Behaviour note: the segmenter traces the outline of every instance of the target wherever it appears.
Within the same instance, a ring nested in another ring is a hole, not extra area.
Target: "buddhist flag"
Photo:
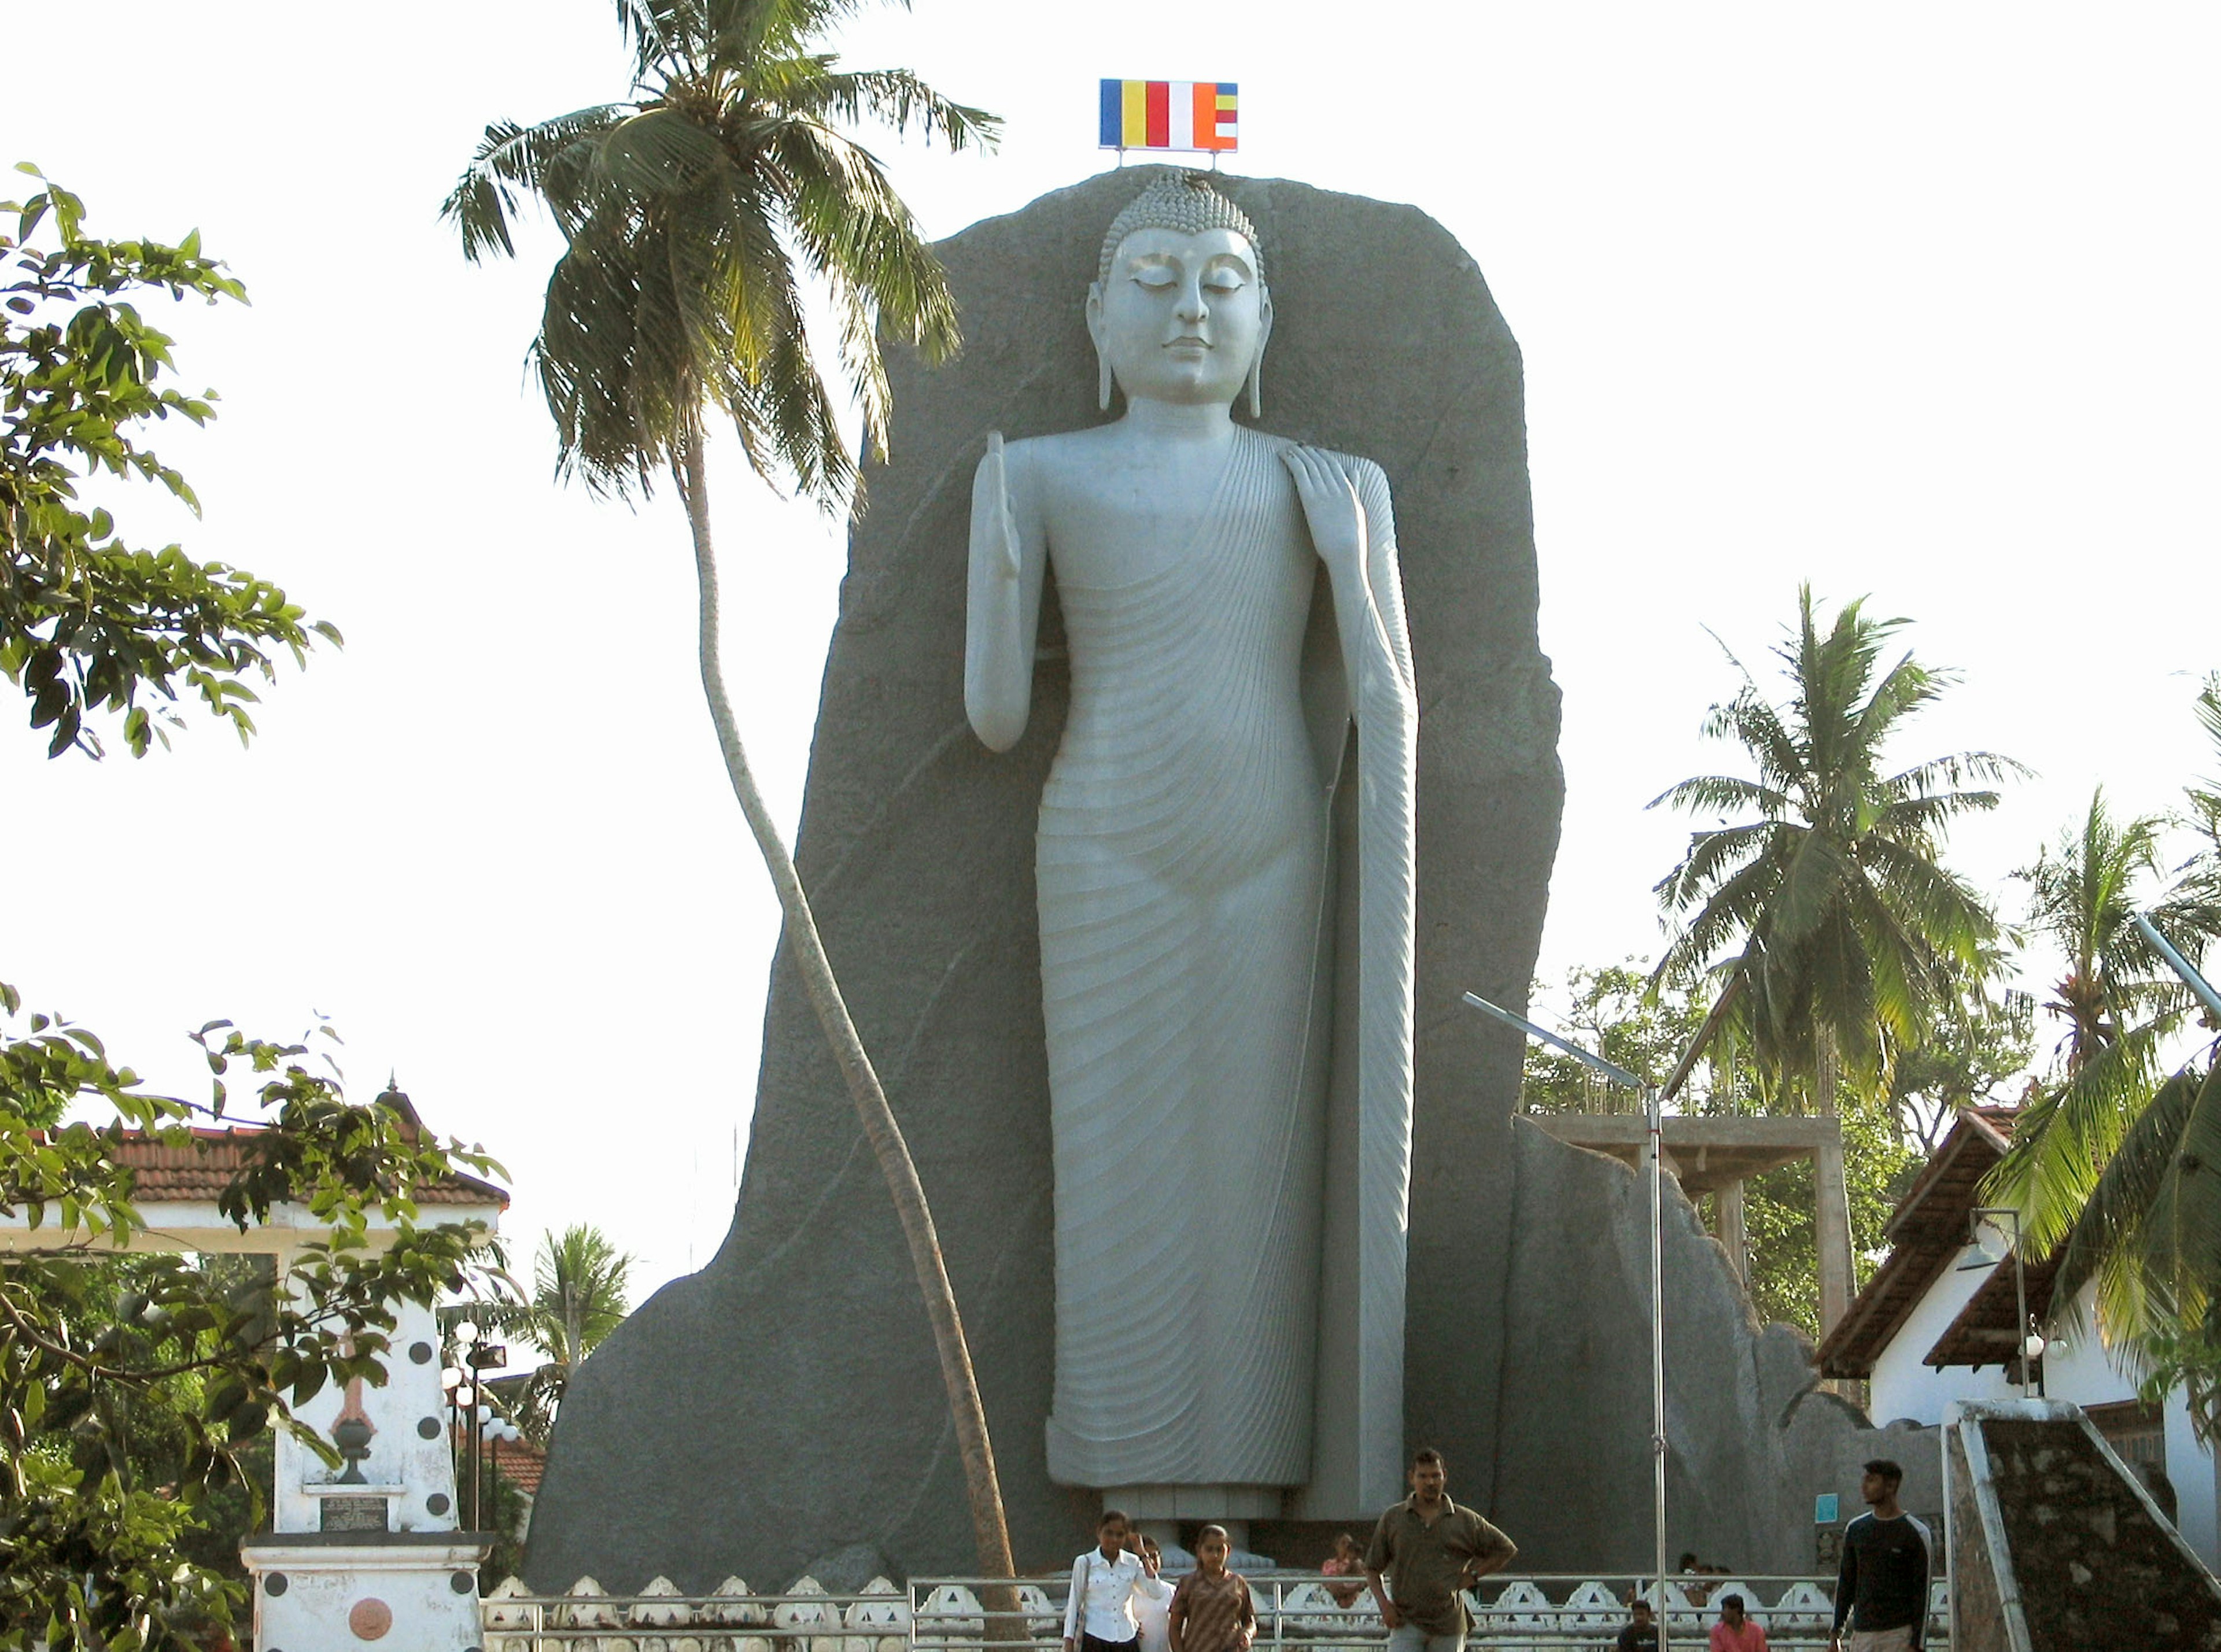
[[[1198,83],[1102,79],[1100,147],[1231,153],[1238,149],[1236,83]]]

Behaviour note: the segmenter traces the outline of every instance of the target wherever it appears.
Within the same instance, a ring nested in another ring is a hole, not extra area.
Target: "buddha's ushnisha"
[[[1312,1474],[1329,1083],[1354,1095],[1356,1213],[1355,1408],[1335,1424],[1397,1435],[1367,1445],[1393,1485],[1401,1455],[1404,1227],[1410,1155],[1415,693],[1386,479],[1371,461],[1305,447],[1235,423],[1237,396],[1254,418],[1273,315],[1256,230],[1232,203],[1192,173],[1155,181],[1111,224],[1085,307],[1105,410],[1123,390],[1123,415],[1097,427],[1008,444],[992,436],[973,495],[966,696],[972,726],[998,751],[1017,742],[1027,725],[1043,576],[1053,564],[1071,657],[1071,709],[1040,807],[1036,871],[1055,1174],[1056,1351],[1048,1462],[1060,1483],[1096,1487],[1301,1487]],[[1336,878],[1357,880],[1354,968],[1336,969]],[[1334,866],[1335,795],[1354,782],[1358,864]]]

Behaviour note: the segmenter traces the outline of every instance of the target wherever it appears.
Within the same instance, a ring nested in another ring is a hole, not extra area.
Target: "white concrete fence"
[[[535,1596],[519,1579],[508,1579],[482,1601],[485,1652],[984,1652],[1027,1645],[1053,1652],[1060,1645],[1065,1577],[1017,1581],[1022,1636],[990,1641],[981,1596],[996,1586],[977,1578],[913,1580],[908,1587],[876,1577],[860,1593],[833,1594],[806,1575],[779,1593],[760,1593],[733,1576],[708,1596],[688,1596],[660,1577],[635,1594],[613,1595],[586,1576],[561,1596]],[[1655,1599],[1655,1587],[1627,1578],[1540,1574],[1493,1578],[1469,1597],[1475,1624],[1468,1644],[1580,1652],[1609,1652],[1636,1592]],[[1723,1596],[1738,1593],[1775,1649],[1825,1648],[1832,1622],[1833,1578],[1759,1576],[1669,1580],[1664,1619],[1668,1646],[1702,1648]],[[1372,1652],[1387,1636],[1368,1594],[1343,1607],[1316,1573],[1248,1574],[1259,1616],[1257,1652]],[[1928,1648],[1948,1648],[1947,1586],[1933,1586]]]

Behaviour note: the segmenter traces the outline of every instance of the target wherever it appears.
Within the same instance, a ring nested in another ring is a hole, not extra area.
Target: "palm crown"
[[[568,245],[553,271],[532,358],[559,430],[560,466],[602,491],[648,491],[658,470],[676,465],[707,404],[729,416],[758,474],[835,507],[851,496],[858,464],[840,429],[841,408],[812,356],[804,285],[813,278],[830,301],[837,358],[873,452],[884,451],[889,395],[878,341],[883,334],[942,358],[958,346],[955,309],[939,265],[875,157],[838,128],[868,117],[960,148],[993,137],[996,118],[942,97],[906,70],[845,72],[812,41],[856,7],[851,0],[618,0],[618,12],[634,56],[634,97],[527,125],[492,124],[442,210],[459,227],[468,258],[515,254],[510,221],[528,196],[545,203]]]
[[[2003,780],[2019,766],[1990,752],[1968,751],[1887,771],[1883,750],[1903,723],[1937,698],[1952,678],[1905,656],[1885,670],[1882,653],[1904,621],[1872,620],[1852,601],[1822,633],[1809,586],[1801,589],[1799,630],[1776,650],[1794,687],[1786,706],[1770,704],[1744,666],[1742,690],[1707,716],[1705,735],[1739,742],[1757,763],[1756,778],[1708,774],[1681,782],[1653,801],[1688,811],[1758,817],[1693,833],[1683,860],[1655,888],[1666,914],[1682,922],[1657,971],[1659,979],[1714,972],[1747,994],[1738,1010],[1761,1063],[1778,1072],[1816,1073],[1829,1054],[1868,1076],[1880,1073],[1892,1050],[1915,1044],[1953,998],[1955,976],[1974,974],[1999,926],[1978,894],[1936,860],[1949,823],[1961,814],[1995,807],[1998,794],[1964,782]]]

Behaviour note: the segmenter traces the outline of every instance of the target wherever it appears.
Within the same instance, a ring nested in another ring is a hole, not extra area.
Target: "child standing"
[[[1345,1585],[1328,1585],[1328,1593],[1338,1605],[1346,1609],[1354,1605],[1364,1591],[1363,1551],[1352,1534],[1344,1531],[1335,1537],[1332,1555],[1321,1566],[1321,1574],[1330,1577],[1345,1577],[1359,1579],[1359,1582]]]
[[[1134,1585],[1133,1605],[1139,1629],[1140,1652],[1170,1652],[1168,1617],[1175,1586],[1160,1577],[1163,1556],[1156,1539],[1144,1536],[1139,1538],[1142,1577]]]
[[[1213,1524],[1203,1527],[1196,1545],[1197,1569],[1178,1586],[1168,1610],[1169,1652],[1248,1652],[1255,1635],[1256,1617],[1246,1580],[1227,1568],[1231,1541],[1224,1528]]]

